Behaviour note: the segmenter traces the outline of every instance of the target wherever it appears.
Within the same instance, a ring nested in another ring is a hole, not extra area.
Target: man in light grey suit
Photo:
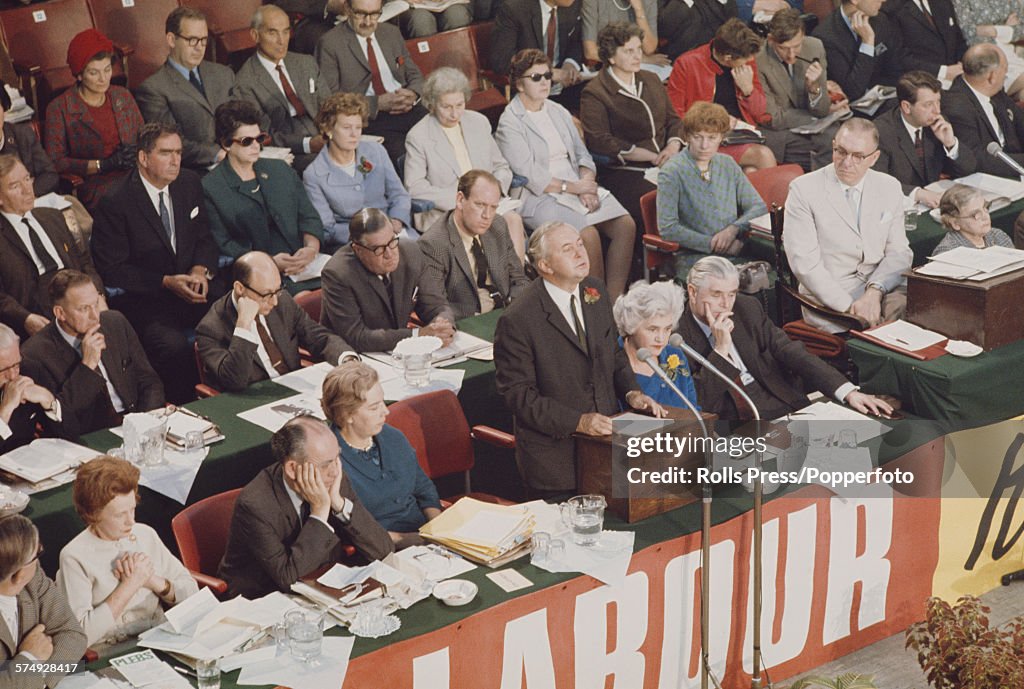
[[[780,131],[807,124],[816,118],[826,117],[832,112],[849,109],[845,100],[832,105],[827,88],[827,61],[824,47],[819,39],[806,36],[800,12],[792,7],[776,12],[769,25],[769,34],[755,60],[767,101],[767,111],[771,118],[769,129]],[[816,135],[798,135],[801,141],[785,148],[785,162],[797,162],[809,171],[827,164],[832,140],[838,127],[837,122]]]
[[[798,178],[791,183],[785,210],[784,246],[791,267],[800,284],[801,291],[831,309],[851,314],[870,326],[902,316],[906,303],[903,273],[910,268],[913,256],[905,234],[903,220],[903,193],[899,181],[889,175],[870,169],[879,157],[877,128],[873,122],[858,117],[843,122],[833,142],[833,164]],[[803,316],[809,324],[832,333],[843,331],[843,326],[805,311]]]
[[[76,665],[87,648],[87,640],[66,599],[54,582],[45,575],[38,563],[40,548],[38,531],[33,523],[21,514],[0,519],[0,642],[0,689],[40,689],[57,686],[66,673],[58,667]]]
[[[201,173],[224,157],[225,151],[214,140],[214,112],[217,106],[230,99],[230,91],[234,81],[234,74],[230,68],[203,59],[208,41],[208,29],[205,16],[197,9],[179,6],[169,14],[165,22],[166,38],[171,53],[163,67],[143,82],[136,90],[135,97],[144,118],[147,122],[155,121],[176,124],[182,136],[183,148],[182,162],[187,167]]]
[[[316,50],[316,56],[322,74],[331,91],[353,92],[366,95],[370,106],[370,120],[363,133],[382,136],[390,158],[397,165],[398,158],[405,152],[405,138],[408,132],[427,112],[418,101],[423,88],[423,75],[413,61],[398,28],[389,23],[380,23],[382,0],[349,0],[348,19],[321,37]]]
[[[501,196],[500,182],[491,173],[481,170],[471,170],[460,177],[454,210],[445,213],[416,243],[426,258],[426,273],[444,285],[448,303],[458,319],[505,307],[529,284],[511,241],[505,220],[496,213]]]
[[[291,30],[289,16],[277,6],[270,4],[258,7],[253,16],[251,31],[258,50],[239,68],[231,94],[232,99],[248,100],[258,105],[269,118],[269,131],[275,146],[286,147],[295,155],[293,167],[300,175],[324,145],[324,139],[317,130],[313,120],[330,93],[329,88],[321,76],[315,60],[310,56],[288,51]]]

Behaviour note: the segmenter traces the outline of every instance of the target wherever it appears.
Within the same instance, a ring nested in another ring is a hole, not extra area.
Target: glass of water
[[[220,683],[221,674],[217,658],[209,658],[207,659],[198,659],[196,663],[197,683],[198,689],[220,689],[221,681]]]
[[[301,661],[311,668],[319,664],[316,660],[321,654],[322,650],[323,630],[323,615],[316,611],[307,609],[290,611],[286,616],[290,652],[293,658]]]
[[[183,451],[190,459],[202,454],[205,445],[205,439],[202,431],[197,430],[187,431],[183,440]]]

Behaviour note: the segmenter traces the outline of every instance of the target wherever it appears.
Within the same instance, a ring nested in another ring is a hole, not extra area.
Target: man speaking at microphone
[[[528,251],[529,259],[539,275],[505,311],[497,324],[494,346],[497,390],[515,417],[516,461],[532,496],[552,500],[570,496],[577,488],[573,433],[599,436],[612,434],[611,416],[620,410],[620,399],[633,408],[664,416],[663,408],[640,390],[625,352],[619,347],[610,298],[602,281],[588,277],[590,263],[577,230],[565,223],[553,222],[542,225],[531,236]]]
[[[686,342],[726,376],[743,386],[764,419],[775,419],[806,406],[809,398],[794,381],[802,380],[806,388],[832,397],[861,413],[888,416],[893,412],[892,406],[877,397],[863,393],[836,370],[806,350],[803,344],[792,340],[771,322],[755,298],[739,294],[739,275],[735,266],[723,257],[710,256],[697,261],[687,277],[688,304],[679,324],[679,330]],[[720,378],[691,360],[700,403],[704,411],[717,414],[724,420],[746,420],[752,418],[746,403],[737,401],[732,390]]]

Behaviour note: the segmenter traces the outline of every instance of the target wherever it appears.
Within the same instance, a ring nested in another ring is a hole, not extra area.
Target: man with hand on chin
[[[61,418],[60,404],[49,390],[35,383],[31,378],[20,374],[21,355],[18,335],[8,326],[0,324],[0,455],[30,442],[34,439],[37,423],[42,425],[44,437],[60,436]]]
[[[271,449],[276,462],[261,471],[241,492],[236,503],[224,557],[218,574],[229,583],[228,596],[243,595],[251,599],[278,590],[286,592],[300,578],[328,564],[338,562],[344,556],[343,544],[350,541],[363,556],[370,560],[380,559],[394,551],[394,545],[386,530],[376,522],[359,500],[341,466],[339,446],[334,433],[322,422],[312,416],[299,416],[289,421],[271,437]]]
[[[805,392],[792,382],[799,377],[806,387],[828,395],[862,413],[889,416],[894,407],[877,397],[863,393],[836,370],[808,352],[802,343],[793,340],[771,322],[755,298],[739,294],[739,275],[735,266],[723,257],[709,256],[698,261],[689,272],[687,280],[688,304],[678,327],[685,341],[727,376],[744,387],[764,419],[775,419],[805,406],[809,403]],[[749,407],[718,377],[690,360],[702,409],[726,420],[751,419]]]
[[[543,224],[532,234],[527,254],[541,279],[532,281],[504,312],[497,325],[494,346],[497,391],[515,415],[516,461],[533,495],[554,500],[577,490],[573,433],[598,436],[612,434],[612,416],[620,411],[620,400],[632,408],[664,417],[665,410],[640,390],[626,354],[619,346],[610,300],[603,282],[589,277],[589,260],[577,229],[558,221]]]

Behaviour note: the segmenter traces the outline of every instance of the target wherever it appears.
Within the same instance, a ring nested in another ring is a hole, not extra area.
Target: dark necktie
[[[44,275],[57,270],[58,266],[52,255],[46,248],[42,240],[37,231],[29,221],[27,217],[21,219],[27,229],[32,249],[41,263],[43,269],[41,274]]]
[[[489,289],[487,279],[489,272],[489,265],[478,236],[472,239],[471,251],[476,265],[476,287],[483,289]]]
[[[577,339],[584,352],[589,353],[587,345],[586,336],[583,326],[577,311],[577,304],[578,302],[576,294],[572,294],[570,302],[570,309],[572,313],[573,325],[576,333]]]
[[[546,30],[546,53],[553,66],[557,62],[555,52],[556,48],[557,30],[557,8],[551,8],[549,19]]]
[[[165,196],[166,192],[159,192],[159,213],[161,222],[169,241],[173,244],[173,231],[168,208],[165,202]]]
[[[377,57],[372,44],[371,38],[366,37],[367,49],[367,55],[368,63],[370,68],[372,85],[375,95],[379,96],[385,94],[386,90],[383,83]]]
[[[193,87],[195,87],[205,98],[206,95],[204,87],[199,78],[196,70],[189,70],[189,81]]]
[[[927,179],[927,172],[925,154],[923,142],[922,130],[918,129],[915,135],[915,139],[914,143],[915,147],[915,152],[919,161],[921,169],[926,179]]]
[[[936,25],[934,19],[927,6],[924,0],[920,0],[920,8],[926,20],[930,27],[934,30],[936,29]]]
[[[281,85],[287,100],[296,111],[295,117],[302,117],[307,114],[304,105],[298,97],[286,75],[281,64],[276,65]]]
[[[274,369],[280,374],[288,373],[289,369],[287,365],[284,361],[282,352],[274,342],[261,320],[257,318],[256,322],[258,334]]]
[[[310,516],[312,511],[308,502],[302,502],[300,509],[300,524],[304,525]]]

